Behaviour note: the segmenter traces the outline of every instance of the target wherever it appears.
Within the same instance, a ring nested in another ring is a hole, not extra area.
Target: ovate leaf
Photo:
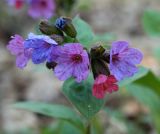
[[[87,118],[90,118],[96,114],[102,107],[104,103],[104,100],[102,99],[98,99],[93,96],[92,93],[93,80],[92,78],[88,78],[87,80],[80,83],[78,83],[73,79],[68,79],[68,80],[64,82],[63,88],[63,92],[68,98],[82,114],[83,115]]]
[[[78,16],[73,19],[73,23],[76,29],[77,33],[77,38],[82,45],[84,45],[84,47],[89,48],[92,44],[94,38],[94,34],[90,26]]]

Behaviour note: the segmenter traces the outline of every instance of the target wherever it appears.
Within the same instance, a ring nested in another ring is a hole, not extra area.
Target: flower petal
[[[50,38],[49,36],[45,35],[37,35],[33,33],[29,33],[28,38],[28,40],[37,40],[35,39],[39,40],[37,39],[42,40],[50,44],[57,45],[57,42]]]
[[[81,82],[81,81],[86,79],[88,77],[89,73],[88,65],[80,64],[76,65],[74,65],[74,68],[73,75],[76,79],[77,82]]]
[[[68,43],[64,45],[64,49],[65,53],[76,54],[81,54],[83,52],[83,48],[81,44],[79,43]],[[72,47],[71,48],[71,46],[72,46]]]
[[[59,64],[55,67],[54,71],[55,75],[60,79],[58,80],[65,80],[72,76],[73,71],[73,67],[72,66],[74,65],[70,64]]]
[[[29,58],[25,56],[23,55],[25,54],[20,54],[22,55],[18,55],[16,58],[16,66],[21,69],[23,69],[27,64],[29,60]]]
[[[50,49],[42,48],[37,48],[39,49],[34,49],[32,55],[32,60],[34,64],[38,64],[42,63],[47,59],[49,54],[50,54]]]
[[[115,41],[117,42],[113,42],[112,45],[111,52],[112,50],[112,55],[115,54],[121,53],[126,49],[128,49],[129,45],[129,43],[125,41]]]
[[[119,85],[113,84],[107,88],[107,92],[111,93],[115,91],[118,91],[119,87],[117,86]]]
[[[134,72],[135,74],[138,70],[136,66],[129,63],[125,61],[121,61],[119,62],[113,64],[115,65],[111,64],[110,63],[110,68],[111,74],[113,74],[116,78],[118,81],[119,81],[125,78],[125,77],[129,77],[134,75]]]
[[[7,49],[12,53],[10,54],[17,55],[18,55],[24,52],[24,47],[23,42],[24,44],[24,39],[20,36],[18,35],[14,35],[16,36],[13,36],[11,40],[10,39],[8,46],[7,44]]]
[[[143,55],[138,49],[132,48],[131,47],[127,53],[124,53],[124,60],[126,60],[133,64],[140,64],[140,62],[141,62],[143,58]]]
[[[96,97],[98,99],[103,99],[105,96],[105,90],[103,90],[104,88],[103,84],[98,85],[94,84],[93,87],[92,95]]]

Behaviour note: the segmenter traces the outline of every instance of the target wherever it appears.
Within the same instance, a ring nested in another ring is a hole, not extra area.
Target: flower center
[[[47,5],[46,0],[42,0],[40,3],[41,8],[42,7],[46,7]]]
[[[78,63],[82,62],[82,56],[79,54],[75,54],[73,55],[72,56],[72,61],[76,62],[74,63]]]
[[[114,54],[113,56],[112,54],[112,61],[114,62],[119,60],[119,58],[118,54]]]

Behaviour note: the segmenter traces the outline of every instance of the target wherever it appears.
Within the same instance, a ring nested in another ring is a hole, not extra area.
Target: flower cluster
[[[24,5],[28,5],[28,13],[31,17],[36,18],[46,18],[46,19],[50,18],[54,15],[55,7],[55,1],[53,0],[7,0],[9,5],[10,5],[16,8],[17,9],[21,9]]]
[[[11,40],[7,46],[8,50],[14,55],[16,56],[16,66],[22,69],[26,66],[28,61],[31,59],[34,64],[46,63],[46,66],[54,71],[55,76],[59,79],[64,81],[72,77],[78,82],[87,79],[91,69],[95,80],[93,86],[92,93],[96,98],[101,99],[105,97],[105,93],[111,93],[118,90],[117,82],[124,79],[124,78],[133,76],[137,71],[138,69],[136,65],[140,63],[143,57],[142,53],[137,49],[130,47],[128,42],[124,41],[116,41],[111,44],[111,48],[112,49],[108,50],[101,46],[92,47],[89,52],[88,50],[84,49],[83,44],[79,43],[76,38],[77,34],[76,30],[74,27],[70,18],[60,17],[56,21],[54,26],[45,21],[40,23],[40,28],[41,32],[46,35],[36,35],[32,33],[29,34],[27,39],[24,40],[20,35],[13,36]],[[69,43],[64,40],[68,37],[73,38],[73,41],[69,42]]]

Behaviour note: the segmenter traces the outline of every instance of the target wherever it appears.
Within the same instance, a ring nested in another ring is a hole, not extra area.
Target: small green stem
[[[86,129],[86,134],[91,134],[91,125],[89,121]]]
[[[73,42],[75,43],[79,42],[77,38],[74,38]]]

